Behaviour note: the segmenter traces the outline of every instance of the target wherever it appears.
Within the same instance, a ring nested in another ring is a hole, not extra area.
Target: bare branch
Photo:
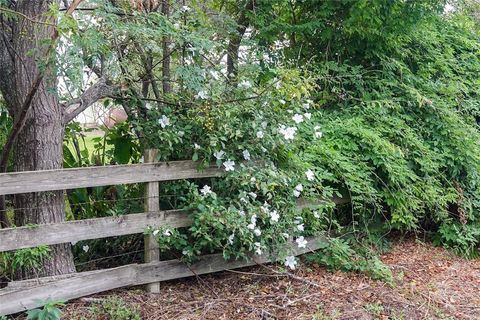
[[[22,13],[5,7],[1,7],[0,5],[0,12],[4,12],[8,14],[11,14],[20,16],[24,19],[33,23],[46,25],[49,26],[56,26],[55,24],[47,21],[42,21],[33,19]]]
[[[64,123],[67,123],[71,121],[78,115],[90,106],[96,102],[104,98],[110,97],[114,95],[118,88],[110,83],[106,78],[102,77],[99,81],[87,89],[81,96],[70,101],[64,104],[65,108],[64,115]]]

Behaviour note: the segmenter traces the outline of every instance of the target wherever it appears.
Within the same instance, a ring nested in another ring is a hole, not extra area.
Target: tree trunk
[[[248,0],[245,7],[241,11],[238,18],[236,32],[230,38],[227,50],[227,75],[234,83],[236,77],[238,73],[238,65],[239,51],[242,39],[248,27],[249,23],[247,13],[253,10],[255,2],[254,0]]]
[[[4,48],[8,53],[0,54],[2,67],[0,67],[0,89],[6,101],[7,108],[14,120],[18,117],[20,107],[31,89],[33,80],[40,71],[46,73],[34,97],[23,129],[19,134],[14,146],[14,171],[27,171],[63,168],[63,144],[64,130],[63,111],[56,94],[57,80],[54,68],[50,67],[45,70],[40,70],[39,65],[45,63],[49,45],[44,40],[50,40],[54,31],[53,20],[46,16],[49,7],[53,1],[33,0],[24,0],[12,3],[12,9],[25,15],[37,21],[41,20],[48,23],[33,22],[19,17],[2,22],[2,31],[10,37],[4,37]],[[15,195],[14,205],[16,225],[37,224],[65,221],[64,198],[64,191]],[[51,251],[49,257],[43,261],[39,270],[20,270],[18,278],[31,278],[37,276],[43,276],[70,273],[75,271],[70,244],[50,246]]]
[[[171,77],[170,64],[171,64],[169,44],[170,44],[169,37],[164,35],[163,41],[163,45],[162,78],[162,86],[164,94],[169,94],[171,91],[171,83],[170,85]],[[170,14],[170,0],[163,0],[162,5],[162,13],[165,17],[165,19],[168,19]]]

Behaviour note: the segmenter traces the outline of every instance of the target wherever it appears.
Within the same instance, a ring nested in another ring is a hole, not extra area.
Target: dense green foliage
[[[160,100],[140,98],[133,90],[125,96],[130,106],[141,111],[129,121],[132,132],[117,136],[125,141],[114,143],[106,162],[125,163],[139,159],[133,152],[137,133],[143,146],[159,148],[161,160],[193,159],[225,165],[228,161],[262,160],[265,165],[254,170],[248,162],[223,179],[196,184],[188,182],[164,183],[162,192],[176,195],[175,204],[194,209],[194,225],[187,230],[151,229],[165,250],[173,249],[187,261],[205,252],[223,250],[225,257],[241,256],[250,251],[262,252],[266,249],[286,257],[286,240],[334,230],[338,234],[353,231],[356,237],[386,234],[392,230],[430,232],[437,243],[450,247],[467,256],[477,255],[480,238],[478,172],[480,162],[478,140],[480,48],[478,24],[471,12],[475,6],[468,2],[456,3],[454,12],[444,13],[444,1],[310,1],[292,3],[273,1],[260,2],[255,10],[246,13],[252,32],[244,38],[244,58],[234,84],[230,83],[221,66],[213,63],[225,47],[242,7],[228,3],[223,7],[214,2],[207,7],[176,8],[169,19],[156,13],[133,15],[129,20],[117,15],[107,6],[102,12],[105,22],[101,27],[93,26],[72,40],[82,44],[92,56],[99,55],[111,63],[110,73],[120,71],[125,82],[142,76],[145,52],[138,48],[137,41],[142,43],[154,60],[162,55],[158,42],[165,33],[171,38],[173,91]],[[295,189],[299,184],[305,198],[328,198],[335,194],[351,198],[351,204],[333,210],[331,202],[315,209],[295,210]],[[118,61],[114,53],[119,36],[127,39],[128,54]],[[330,252],[348,244],[333,239]],[[272,211],[280,216],[278,222],[271,219]],[[295,128],[290,138],[285,132],[286,128]],[[169,208],[172,201],[165,201],[162,205]],[[212,188],[202,193],[204,184]],[[86,62],[79,60],[79,71]]]
[[[434,14],[422,15],[415,21],[414,28],[393,29],[394,37],[381,42],[383,46],[366,50],[335,61],[322,61],[315,68],[321,76],[322,91],[317,94],[324,107],[318,119],[326,135],[320,144],[307,147],[306,157],[317,166],[324,168],[334,176],[330,183],[338,183],[352,195],[355,214],[349,222],[357,222],[363,231],[368,226],[402,230],[426,230],[434,232],[435,241],[448,246],[467,256],[476,255],[479,241],[478,172],[479,166],[478,131],[480,47],[474,21],[465,16]],[[362,39],[367,45],[372,41],[378,45],[378,39],[373,36]]]
[[[225,257],[243,257],[249,252],[272,254],[292,258],[286,242],[294,239],[300,248],[307,245],[305,237],[321,234],[336,235],[313,259],[333,269],[364,271],[378,278],[388,279],[390,275],[365,247],[355,245],[358,239],[377,246],[390,231],[427,232],[437,244],[451,248],[468,257],[477,256],[480,242],[480,136],[477,123],[480,118],[480,37],[477,4],[467,1],[454,2],[451,13],[445,11],[445,0],[403,1],[377,0],[321,1],[255,1],[255,10],[248,10],[250,1],[219,1],[189,2],[187,7],[173,4],[169,16],[132,7],[129,1],[96,1],[89,2],[93,9],[78,13],[75,19],[60,19],[60,31],[63,36],[65,54],[59,56],[58,72],[69,92],[78,93],[85,84],[85,69],[121,87],[104,106],[121,106],[129,113],[128,121],[106,131],[106,136],[95,138],[94,150],[83,148],[81,127],[74,124],[67,128],[65,162],[67,167],[141,162],[142,150],[153,147],[159,149],[159,160],[199,160],[200,167],[212,162],[226,170],[225,178],[161,183],[161,207],[166,209],[184,207],[193,209],[193,225],[187,229],[153,228],[146,231],[158,237],[161,248],[169,254],[190,262],[203,253],[222,251]],[[143,190],[140,186],[111,187],[82,189],[69,193],[70,218],[77,219],[141,211],[141,201],[123,202],[127,199],[141,199]],[[139,239],[120,242],[93,241],[76,244],[75,252],[81,261],[116,253],[110,249],[118,245],[123,252]],[[224,56],[235,37],[242,37],[237,74],[226,74]],[[170,59],[168,81],[171,88],[160,93],[158,88],[165,76],[160,67],[165,57],[166,43]],[[299,198],[323,200],[317,207],[299,210],[295,207]],[[330,200],[334,196],[349,198],[350,204],[335,207]],[[296,260],[286,258],[286,266],[295,267]]]

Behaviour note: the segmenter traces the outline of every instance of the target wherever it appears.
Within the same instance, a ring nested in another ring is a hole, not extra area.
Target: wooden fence
[[[190,225],[189,213],[184,210],[173,210],[163,211],[159,210],[158,193],[158,182],[163,181],[212,177],[219,177],[224,171],[213,166],[198,170],[198,163],[190,161],[169,162],[67,169],[10,173],[0,174],[0,195],[59,190],[136,183],[147,183],[146,190],[145,212],[118,216],[39,225],[14,228],[0,229],[0,252],[46,245],[74,242],[84,240],[143,233],[149,227],[169,226],[174,227],[185,227]],[[121,287],[147,284],[150,292],[158,292],[160,281],[192,276],[253,265],[270,261],[268,256],[253,255],[247,260],[224,260],[221,254],[206,255],[192,265],[188,266],[178,260],[160,261],[155,241],[147,236],[145,240],[146,251],[144,264],[132,264],[115,268],[12,282],[5,288],[0,290],[0,315],[8,315],[41,306],[42,302],[48,299],[65,301],[76,298]],[[318,248],[322,239],[314,238],[308,240],[308,249],[294,249],[295,256]],[[145,158],[147,162],[155,160],[155,151],[149,150]],[[344,199],[333,199],[337,203],[344,203]]]

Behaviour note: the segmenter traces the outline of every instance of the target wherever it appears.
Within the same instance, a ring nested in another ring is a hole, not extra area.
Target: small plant
[[[436,236],[434,239],[434,244],[439,245],[443,244],[445,246],[452,249],[457,253],[467,258],[474,258],[479,256],[479,250],[480,228],[478,224],[468,224],[464,225],[457,223],[443,223],[440,227]]]
[[[384,309],[382,305],[378,303],[373,303],[365,305],[365,310],[371,314],[377,317],[379,317],[384,311]]]
[[[317,310],[313,316],[312,320],[333,320],[333,318],[326,314],[323,309],[322,309],[320,305],[317,305]]]
[[[94,316],[97,318],[105,318],[113,320],[141,320],[140,312],[138,308],[127,305],[121,298],[115,297],[111,297],[93,306],[91,309],[92,316]]]
[[[32,271],[38,270],[40,267],[43,260],[49,257],[50,253],[50,250],[48,246],[39,246],[34,248],[29,248],[17,250],[14,252],[8,252],[0,253],[0,274],[10,277],[14,274],[16,270],[22,269]]]
[[[27,312],[27,320],[57,320],[61,319],[62,311],[58,308],[64,306],[64,302],[48,300],[44,303],[38,302],[45,305],[42,309],[34,309]]]
[[[339,270],[347,272],[351,271],[364,273],[370,276],[371,278],[381,280],[391,284],[393,283],[393,276],[390,269],[377,257],[371,252],[367,252],[362,255],[362,249],[352,247],[347,241],[340,238],[332,238],[327,244],[316,253],[306,256],[307,261],[313,262],[323,265],[331,271]]]

